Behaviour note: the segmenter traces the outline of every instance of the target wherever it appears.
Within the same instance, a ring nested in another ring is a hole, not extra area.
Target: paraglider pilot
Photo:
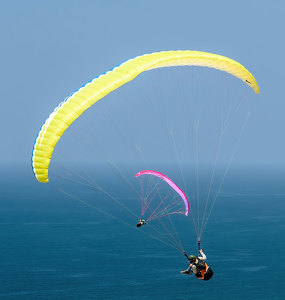
[[[141,218],[138,223],[137,226],[138,227],[140,227],[146,224],[145,220],[144,220]]]
[[[190,255],[189,258],[185,252],[184,253],[184,254],[190,262],[189,266],[186,270],[180,271],[181,272],[179,273],[192,275],[193,272],[198,279],[205,280],[209,280],[213,275],[213,270],[204,262],[207,258],[205,254],[203,253],[203,249],[198,250],[200,251],[201,256],[196,257],[195,255]]]

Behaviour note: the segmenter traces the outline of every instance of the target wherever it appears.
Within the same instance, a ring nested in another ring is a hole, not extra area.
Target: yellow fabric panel
[[[48,169],[54,148],[61,136],[73,121],[79,117],[82,113],[99,100],[114,90],[133,79],[141,73],[145,71],[157,68],[175,66],[203,66],[218,69],[229,73],[245,82],[257,93],[259,93],[259,87],[254,77],[247,69],[237,62],[229,58],[219,55],[197,51],[182,50],[180,51],[165,51],[142,55],[127,61],[119,66],[88,83],[73,94],[58,106],[45,122],[39,133],[35,143],[32,159],[34,173],[37,179],[42,182],[48,182]]]
[[[34,167],[39,169],[39,172],[43,170],[45,171],[47,169],[44,168],[45,164],[49,161],[47,161],[48,159],[44,160],[43,159],[41,163],[35,161],[34,163]]]

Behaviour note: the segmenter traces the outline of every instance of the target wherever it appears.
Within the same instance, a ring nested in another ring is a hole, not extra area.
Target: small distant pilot
[[[140,227],[146,224],[145,220],[144,220],[141,218],[136,226],[139,227]]]

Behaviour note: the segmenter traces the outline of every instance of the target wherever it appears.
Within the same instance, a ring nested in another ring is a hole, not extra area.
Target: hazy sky
[[[260,95],[251,94],[256,100],[256,106],[250,120],[249,128],[241,144],[246,144],[252,141],[246,161],[250,161],[255,164],[284,164],[285,143],[284,136],[285,122],[284,118],[285,104],[283,93],[284,79],[283,75],[285,46],[284,37],[284,23],[285,1],[184,1],[154,0],[74,1],[70,0],[42,1],[1,1],[0,20],[1,46],[1,116],[0,120],[1,134],[1,151],[0,162],[29,162],[35,137],[43,123],[56,106],[67,96],[85,83],[126,60],[139,55],[156,51],[185,49],[211,52],[227,56],[240,62],[252,72],[258,81],[261,91]],[[128,93],[135,93],[135,87],[130,86]]]

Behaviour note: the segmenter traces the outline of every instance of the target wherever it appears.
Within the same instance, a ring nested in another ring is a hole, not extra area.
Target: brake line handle
[[[189,260],[189,258],[185,251],[183,251],[183,255]]]
[[[198,250],[200,251],[201,250],[200,241],[200,240],[197,241],[198,245]]]

